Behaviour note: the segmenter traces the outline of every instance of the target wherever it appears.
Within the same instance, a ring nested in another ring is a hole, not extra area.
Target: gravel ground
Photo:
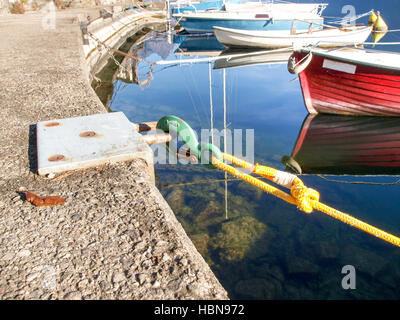
[[[107,112],[89,85],[82,54],[80,31],[73,18],[83,10],[58,11],[55,30],[44,30],[41,23],[44,15],[37,13],[29,13],[22,15],[5,15],[0,17],[0,99],[2,103],[0,114],[3,124],[0,129],[0,299],[227,299],[227,294],[203,259],[197,251],[167,204],[151,181],[146,169],[146,163],[141,160],[74,172],[52,180],[39,177],[36,173],[35,123],[46,120]],[[57,195],[68,198],[64,205],[51,207],[33,207],[18,191],[22,188],[43,195]]]

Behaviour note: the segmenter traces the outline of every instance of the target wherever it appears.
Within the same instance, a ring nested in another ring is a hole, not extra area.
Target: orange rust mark
[[[79,134],[79,136],[85,138],[89,138],[94,137],[99,135],[95,132],[93,131],[85,131],[87,132],[83,132]]]
[[[67,198],[63,198],[58,196],[49,196],[43,197],[39,196],[32,192],[28,191],[21,191],[21,193],[24,193],[27,201],[31,202],[33,205],[38,206],[48,206],[63,205],[65,202]]]
[[[48,127],[53,127],[61,125],[59,122],[48,122],[50,123],[46,123],[45,126]]]
[[[48,161],[53,162],[62,161],[66,160],[65,156],[60,154],[55,154],[57,155],[50,156],[48,159]]]

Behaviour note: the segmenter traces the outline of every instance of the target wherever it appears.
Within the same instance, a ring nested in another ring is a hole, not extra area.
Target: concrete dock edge
[[[80,28],[76,18],[80,14],[86,15],[92,12],[88,9],[57,10],[55,29],[43,29],[45,14],[40,12],[0,16],[0,100],[2,104],[0,115],[3,123],[0,127],[0,299],[228,299],[226,292],[194,246],[148,174],[146,161],[138,160],[72,172],[50,179],[36,175],[35,124],[41,121],[102,113],[107,112],[89,84],[89,69],[86,65]],[[28,190],[43,196],[57,195],[68,198],[64,205],[51,207],[33,207],[18,190]]]

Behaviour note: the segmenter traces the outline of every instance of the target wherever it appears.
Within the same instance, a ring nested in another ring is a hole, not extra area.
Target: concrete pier
[[[76,9],[57,12],[55,29],[43,29],[44,14],[38,13],[0,16],[0,115],[2,122],[0,132],[0,299],[227,299],[227,294],[188,237],[171,210],[154,185],[148,172],[146,162],[141,159],[62,174],[51,179],[37,175],[36,135],[35,124],[42,121],[102,113],[107,112],[89,84],[89,74],[85,60],[80,27],[76,18],[78,14],[92,14],[90,10]],[[18,190],[29,190],[42,196],[57,195],[68,198],[63,205],[51,207],[33,207]]]

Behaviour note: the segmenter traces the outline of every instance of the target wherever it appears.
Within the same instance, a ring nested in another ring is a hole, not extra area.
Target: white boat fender
[[[303,59],[298,62],[296,62],[296,59],[294,54],[292,54],[289,58],[287,67],[289,72],[292,74],[298,74],[305,70],[307,68],[311,61],[313,56],[311,52],[309,52]]]

